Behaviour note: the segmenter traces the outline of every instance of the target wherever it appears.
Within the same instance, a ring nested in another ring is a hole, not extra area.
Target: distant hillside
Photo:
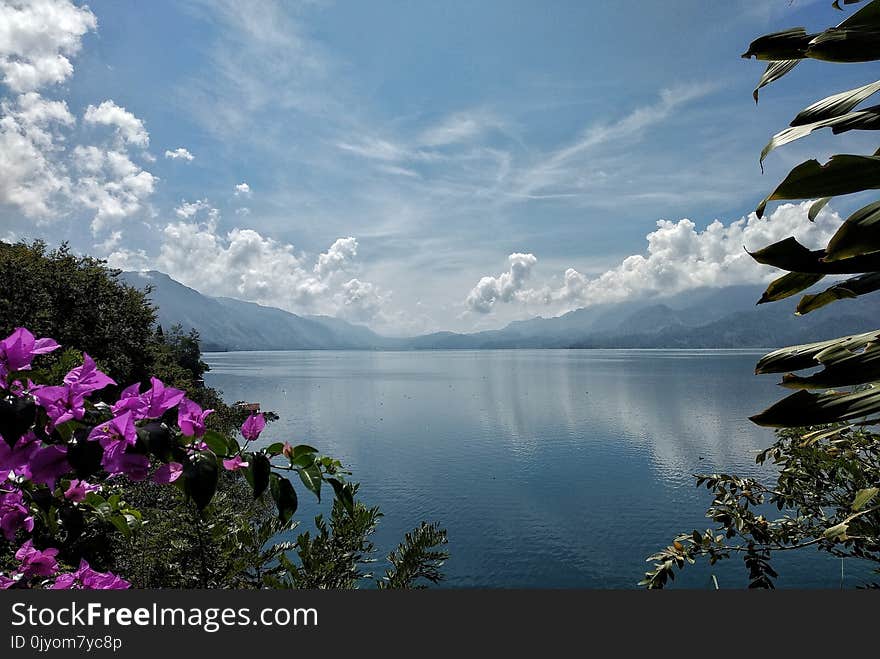
[[[159,323],[168,326],[178,323],[201,332],[204,350],[381,349],[421,350],[426,349],[583,348],[763,348],[814,341],[880,327],[880,296],[866,296],[855,303],[846,299],[802,317],[794,316],[797,298],[755,307],[763,288],[758,286],[736,286],[717,289],[700,289],[662,299],[597,305],[550,318],[536,318],[511,323],[503,329],[466,334],[445,331],[404,339],[382,337],[366,327],[328,316],[300,316],[279,309],[228,298],[207,296],[185,286],[161,272],[123,273],[122,279],[134,287],[153,286],[151,298],[158,308]]]
[[[130,285],[141,289],[152,285],[151,299],[158,309],[159,323],[167,327],[178,323],[187,329],[196,328],[201,335],[204,351],[240,350],[341,349],[364,349],[382,347],[388,341],[364,327],[355,326],[338,319],[318,316],[310,317],[299,316],[279,309],[228,298],[206,296],[174,280],[166,274],[156,271],[122,273],[121,278]]]

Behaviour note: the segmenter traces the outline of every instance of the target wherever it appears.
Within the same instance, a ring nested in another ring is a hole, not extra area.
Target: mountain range
[[[880,318],[880,297],[866,296],[855,303],[846,299],[802,317],[793,315],[798,296],[771,304],[755,306],[764,287],[744,286],[699,289],[657,300],[599,304],[550,318],[539,317],[513,322],[502,329],[472,333],[439,332],[408,338],[383,337],[366,327],[328,316],[297,315],[283,310],[231,298],[206,296],[158,271],[122,272],[122,281],[140,290],[150,286],[150,299],[157,308],[158,323],[167,327],[178,323],[186,329],[197,328],[205,351],[252,350],[335,349],[379,350],[541,348],[763,348],[809,342],[874,329]]]

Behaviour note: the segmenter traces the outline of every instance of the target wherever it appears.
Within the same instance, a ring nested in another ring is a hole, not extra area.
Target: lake
[[[617,350],[500,350],[399,352],[317,351],[207,353],[207,384],[222,391],[227,401],[252,400],[282,416],[261,436],[261,442],[307,443],[347,464],[361,485],[360,498],[369,505],[378,505],[385,515],[373,540],[384,557],[421,520],[438,521],[448,530],[450,558],[445,566],[445,587],[634,588],[648,566],[645,557],[670,542],[677,532],[708,528],[709,492],[696,488],[691,474],[717,472],[772,476],[772,467],[756,467],[754,455],[773,441],[772,431],[752,425],[746,418],[785,394],[774,376],[753,376],[754,363],[762,353],[749,351]],[[781,574],[777,587],[837,588],[861,583],[867,571],[854,560],[842,561],[809,549],[782,556],[773,563]],[[722,588],[742,587],[748,582],[740,558],[714,566],[688,566],[673,587],[711,588],[713,574]],[[329,503],[318,504],[296,479],[303,527]]]

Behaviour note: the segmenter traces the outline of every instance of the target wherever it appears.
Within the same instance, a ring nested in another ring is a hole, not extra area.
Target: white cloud
[[[104,253],[110,253],[116,250],[117,247],[121,244],[122,238],[122,232],[117,230],[112,232],[105,240],[94,245],[95,248]]]
[[[509,265],[509,270],[495,277],[489,276],[483,277],[467,296],[466,303],[470,310],[481,313],[488,313],[497,302],[510,303],[522,291],[533,267],[537,263],[537,259],[533,254],[513,253],[508,257]]]
[[[149,145],[149,135],[145,128],[143,121],[123,107],[117,105],[111,100],[105,100],[99,106],[89,105],[86,109],[83,120],[87,123],[98,124],[113,127],[119,140],[126,143],[145,148]]]
[[[164,154],[165,158],[176,160],[180,160],[191,161],[195,159],[194,155],[185,148],[180,147],[172,151],[167,149]]]
[[[705,96],[715,89],[715,85],[699,83],[679,86],[661,90],[659,98],[655,103],[637,108],[617,121],[593,124],[582,132],[572,143],[551,153],[541,161],[518,175],[519,188],[513,192],[513,197],[535,198],[537,192],[549,189],[554,193],[559,185],[569,190],[578,188],[577,182],[583,175],[582,159],[603,145],[614,142],[629,142],[639,139],[647,129],[668,119],[682,106]]]
[[[193,202],[189,202],[182,200],[180,205],[174,209],[176,215],[180,218],[186,220],[190,219],[197,215],[201,210],[207,210],[212,216],[216,218],[218,214],[217,209],[211,207],[207,199],[201,199]]]
[[[318,277],[325,278],[337,272],[344,271],[346,267],[354,258],[357,254],[358,243],[354,237],[338,238],[326,252],[319,255],[313,270]]]
[[[68,0],[1,0],[0,5],[0,75],[3,83],[16,92],[34,91],[45,85],[58,83],[67,79],[73,73],[73,66],[68,58],[80,50],[82,36],[97,27],[97,20],[88,7],[78,7]]]
[[[235,189],[234,196],[239,197],[243,197],[248,198],[251,196],[252,192],[251,188],[246,182],[242,182],[242,183],[235,185]]]
[[[76,146],[73,151],[73,161],[81,174],[70,192],[72,200],[95,212],[91,225],[92,232],[96,234],[108,226],[137,213],[145,208],[147,199],[152,195],[158,179],[131,161],[126,152],[111,150],[105,151],[93,146]]]
[[[216,218],[209,218],[205,223],[187,219],[167,224],[162,232],[162,243],[157,257],[150,258],[141,250],[115,249],[107,258],[112,266],[127,269],[157,268],[175,279],[208,295],[228,296],[282,308],[297,313],[318,313],[342,316],[362,323],[381,315],[383,306],[391,297],[372,283],[342,276],[357,254],[357,241],[352,237],[338,239],[310,265],[306,256],[297,253],[293,246],[262,235],[254,229],[234,228],[226,233],[218,232]],[[202,199],[190,205],[199,207],[190,217],[210,207]]]
[[[442,146],[470,140],[482,134],[491,128],[500,126],[501,122],[492,115],[482,112],[462,112],[451,115],[438,124],[422,132],[419,142],[426,146]]]
[[[783,204],[762,220],[753,214],[725,225],[717,219],[700,232],[689,218],[677,221],[659,220],[655,231],[647,234],[647,253],[628,256],[616,266],[596,277],[589,277],[572,268],[567,269],[559,285],[547,284],[539,288],[525,288],[525,282],[537,260],[531,255],[514,254],[509,257],[511,269],[498,277],[483,277],[467,297],[466,303],[469,310],[484,313],[489,312],[496,304],[516,302],[531,305],[553,306],[559,313],[575,308],[654,295],[663,296],[701,287],[718,287],[739,284],[764,282],[780,274],[778,270],[758,264],[743,249],[755,250],[793,235],[806,245],[816,247],[826,244],[841,222],[841,218],[827,208],[811,224],[807,217],[810,201],[798,204]]]
[[[57,143],[62,141],[60,130],[71,126],[76,122],[64,102],[44,100],[39,94],[32,92],[18,96],[15,102],[6,99],[0,103],[0,202],[17,206],[26,217],[44,219],[56,212],[54,201],[70,190],[70,182],[62,166],[58,164],[56,155],[63,148]]]
[[[390,298],[389,294],[384,294],[376,285],[353,278],[342,285],[339,291],[333,296],[337,306],[337,316],[356,322],[367,322],[372,321],[382,314],[384,308]]]
[[[251,211],[252,210],[248,207],[240,207],[235,210],[235,214],[238,215],[242,216],[246,216],[250,215]]]

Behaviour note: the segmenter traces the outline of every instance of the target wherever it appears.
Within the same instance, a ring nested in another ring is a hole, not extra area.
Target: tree
[[[754,479],[722,474],[699,476],[696,482],[713,492],[714,500],[706,515],[716,523],[715,528],[678,535],[672,544],[647,559],[656,563],[640,584],[661,589],[685,564],[706,556],[710,563],[735,555],[742,555],[753,587],[773,587],[772,556],[778,552],[813,546],[839,556],[852,556],[880,563],[880,506],[876,505],[880,482],[880,436],[866,429],[880,422],[880,328],[861,334],[777,350],[763,357],[756,366],[756,374],[783,373],[781,385],[796,391],[750,419],[757,424],[779,429],[776,443],[758,455],[758,464],[770,461],[779,469],[775,483],[766,485]],[[853,299],[880,289],[880,201],[874,201],[848,216],[823,250],[810,250],[791,237],[750,254],[756,261],[787,272],[769,285],[758,304],[780,300],[803,292],[825,278],[856,275],[831,284],[822,292],[803,295],[796,310],[800,316],[842,299]],[[812,35],[801,26],[766,35],[754,40],[742,57],[770,61],[753,94],[757,103],[759,90],[790,72],[806,58],[839,63],[880,60],[880,0],[871,0],[836,26]],[[880,189],[880,150],[872,154],[839,154],[823,165],[812,159],[797,165],[755,210],[761,218],[769,201],[815,199],[808,214],[812,221],[832,197]],[[789,127],[774,135],[761,152],[760,163],[775,149],[826,127],[838,134],[853,130],[880,130],[880,105],[855,110],[861,103],[880,90],[880,80],[834,94],[799,111]],[[787,513],[778,519],[766,519],[767,504]],[[834,8],[860,3],[864,0],[835,0]],[[796,373],[818,367],[822,370],[807,374]]]

